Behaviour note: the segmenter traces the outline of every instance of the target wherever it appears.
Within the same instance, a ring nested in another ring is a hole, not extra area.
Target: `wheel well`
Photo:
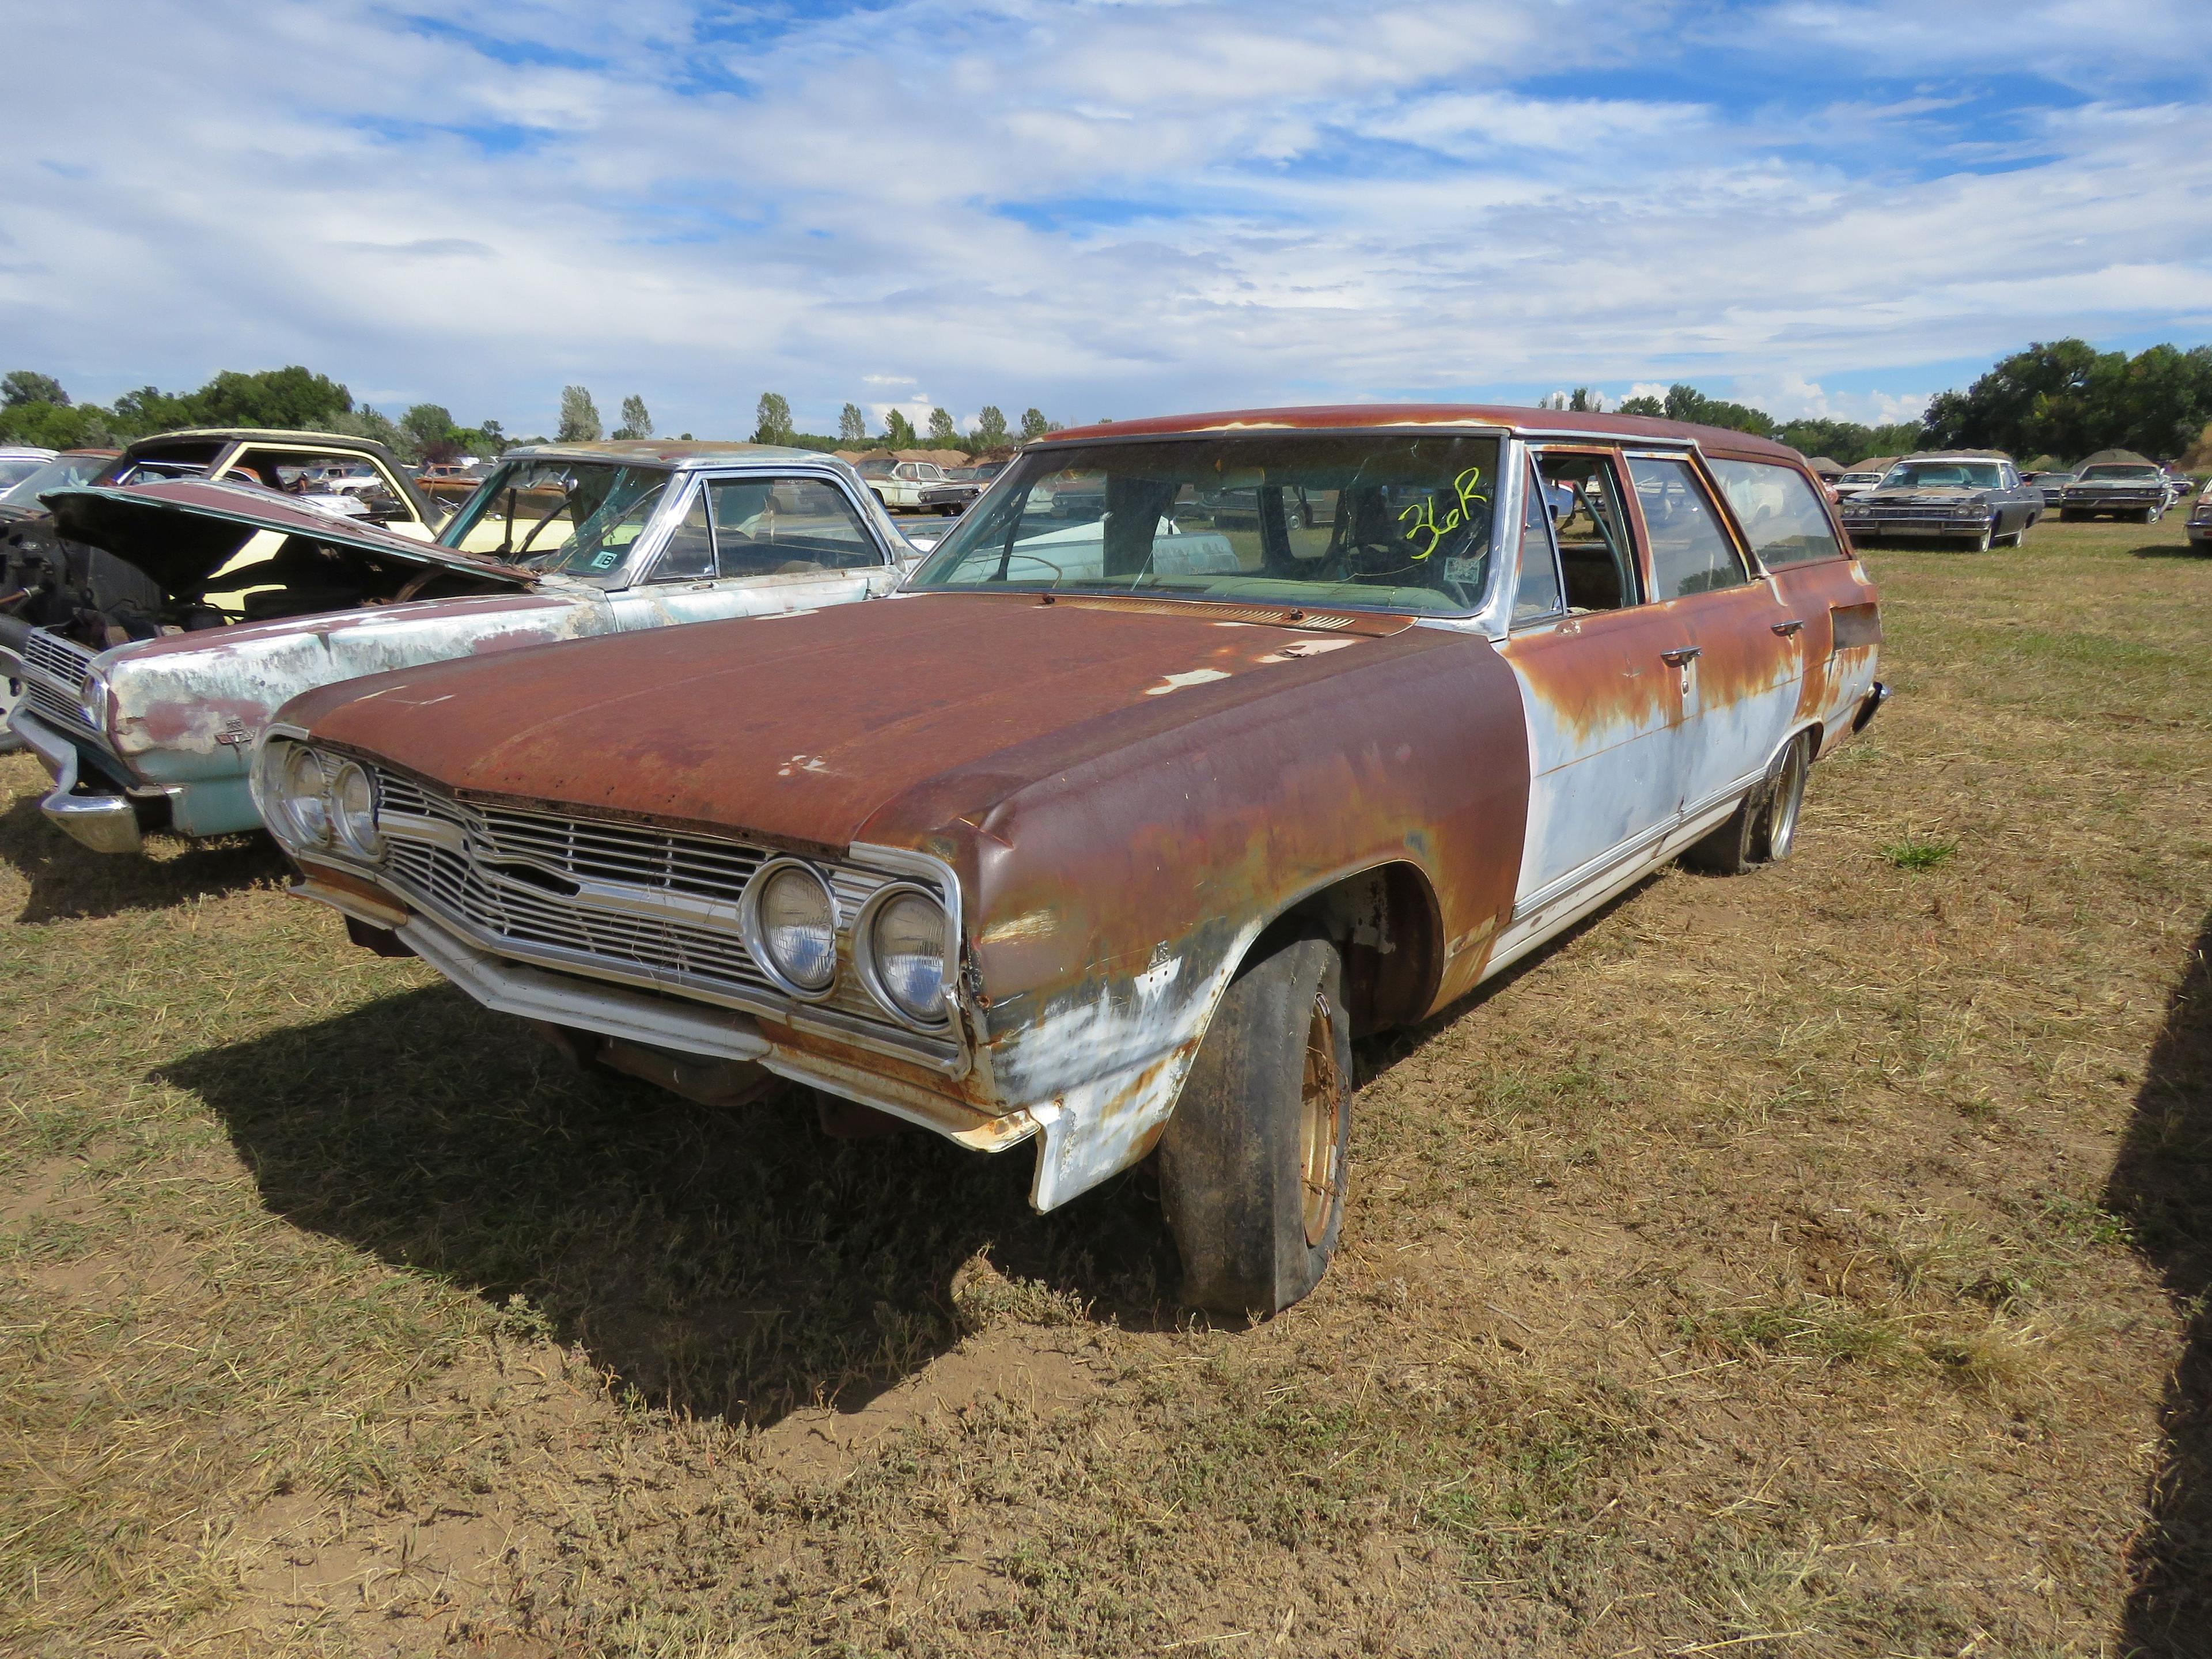
[[[1291,938],[1309,934],[1330,939],[1343,953],[1349,1011],[1354,1036],[1416,1020],[1425,1012],[1434,995],[1441,965],[1442,923],[1437,902],[1425,874],[1411,864],[1395,861],[1341,878],[1294,902],[1268,926],[1247,959],[1254,959]]]

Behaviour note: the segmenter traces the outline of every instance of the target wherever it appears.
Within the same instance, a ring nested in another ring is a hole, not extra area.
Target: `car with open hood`
[[[56,781],[42,808],[50,820],[99,851],[135,851],[149,828],[201,837],[258,827],[246,777],[252,745],[274,710],[301,690],[398,667],[600,635],[817,608],[888,593],[915,555],[846,464],[810,452],[747,445],[639,441],[514,449],[434,539],[416,539],[349,513],[353,501],[323,501],[226,477],[64,488],[45,497],[62,538],[102,550],[138,579],[130,617],[142,639],[95,611],[115,642],[0,620],[0,665],[24,690],[9,726],[46,762]]]
[[[2151,460],[2127,451],[2091,457],[2061,494],[2060,518],[2073,520],[2108,516],[2148,524],[2160,519],[2175,498],[2165,471]]]
[[[1658,420],[1529,409],[1371,405],[1140,420],[1059,433],[1029,446],[890,600],[761,623],[602,638],[491,661],[441,663],[307,693],[279,714],[259,745],[253,787],[274,834],[361,945],[419,956],[486,1006],[532,1019],[575,1055],[714,1103],[760,1100],[787,1081],[817,1090],[826,1124],[866,1108],[988,1153],[1033,1146],[1032,1202],[1047,1211],[1152,1157],[1194,1305],[1269,1313],[1317,1281],[1342,1223],[1354,1035],[1428,1018],[1678,855],[1739,872],[1790,850],[1808,772],[1878,707],[1878,598],[1800,455],[1765,439]]]
[[[1842,523],[1857,542],[1892,538],[1955,543],[1982,552],[1996,544],[2019,545],[2045,511],[2042,493],[2022,480],[2010,457],[1994,451],[1923,452],[1901,458],[1888,469],[1877,486],[1854,495],[1841,503]]]

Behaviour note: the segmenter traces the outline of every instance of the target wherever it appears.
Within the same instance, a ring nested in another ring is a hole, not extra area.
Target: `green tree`
[[[1021,420],[1020,436],[1024,442],[1043,436],[1052,428],[1043,415],[1035,406],[1025,410]]]
[[[653,424],[646,404],[641,395],[633,394],[624,398],[622,407],[622,424],[612,435],[617,439],[642,440],[653,436]]]
[[[364,404],[356,409],[329,418],[325,428],[334,433],[368,439],[383,444],[398,455],[407,455],[410,443],[407,434],[394,422],[373,407]]]
[[[764,444],[789,445],[795,430],[788,400],[781,394],[770,392],[761,394],[757,408],[757,426],[753,441]]]
[[[211,426],[258,427],[308,429],[325,429],[331,416],[351,411],[354,400],[345,386],[295,364],[276,370],[252,373],[222,371],[184,400],[191,423]]]
[[[1626,415],[1656,417],[1663,416],[1666,412],[1665,406],[1659,398],[1647,394],[1632,397],[1624,400],[1620,405],[1617,412]]]
[[[1565,405],[1567,410],[1577,412],[1601,412],[1603,408],[1603,398],[1591,388],[1579,386],[1572,389]]]
[[[914,447],[916,442],[916,434],[908,416],[894,406],[886,416],[883,441],[885,447],[895,449]]]
[[[600,441],[604,433],[603,422],[587,388],[572,385],[565,387],[562,392],[556,442],[586,442]]]
[[[957,436],[953,419],[946,410],[940,406],[933,409],[928,418],[928,432],[932,443],[940,447],[948,447],[955,443]]]
[[[841,444],[848,446],[864,443],[867,438],[865,415],[858,404],[848,401],[843,405],[840,415],[838,435]]]
[[[997,405],[985,405],[978,414],[974,437],[976,445],[981,448],[994,448],[1003,447],[1008,441],[1008,432],[1005,415]]]
[[[447,456],[434,456],[429,453],[434,448],[450,448],[458,453],[458,446],[454,441],[454,422],[448,409],[438,404],[425,403],[409,407],[398,423],[407,442],[407,448],[415,459],[424,462],[447,460]]]
[[[70,401],[58,380],[51,376],[28,370],[15,370],[0,378],[0,407],[15,408],[27,404],[40,403],[59,408],[69,408]]]

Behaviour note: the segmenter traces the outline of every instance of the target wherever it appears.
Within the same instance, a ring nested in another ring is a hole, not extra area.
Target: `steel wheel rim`
[[[1324,992],[1315,992],[1305,1044],[1300,1116],[1300,1170],[1304,1230],[1309,1248],[1317,1247],[1326,1236],[1339,1184],[1338,1151],[1344,1094],[1336,1048],[1333,1013]]]
[[[1801,805],[1805,772],[1802,743],[1795,744],[1785,760],[1769,830],[1770,856],[1777,860],[1785,856],[1790,852]]]

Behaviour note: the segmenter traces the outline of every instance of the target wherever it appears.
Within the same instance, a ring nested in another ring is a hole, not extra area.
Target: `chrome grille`
[[[32,629],[19,653],[26,666],[52,678],[66,688],[72,699],[80,692],[91,670],[94,653],[42,629]]]
[[[89,730],[80,707],[70,696],[65,696],[40,678],[25,678],[24,683],[24,701],[35,714],[69,731]]]
[[[480,805],[373,764],[380,797],[380,823],[389,849],[383,872],[395,889],[494,947],[531,959],[611,971],[618,977],[781,1012],[793,1002],[757,963],[738,930],[738,900],[747,880],[772,852],[734,841],[546,811]],[[835,866],[824,868],[839,908],[838,973],[830,995],[814,1006],[837,1011],[880,1028],[892,1024],[853,969],[849,930],[861,906],[876,890],[901,878]]]

